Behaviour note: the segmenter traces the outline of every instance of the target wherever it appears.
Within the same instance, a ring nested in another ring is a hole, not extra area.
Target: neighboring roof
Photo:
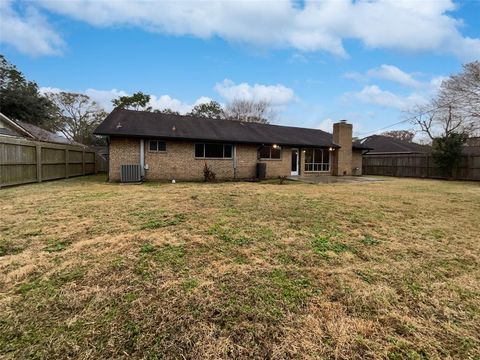
[[[244,122],[228,120],[223,120],[179,115],[117,109],[110,113],[107,117],[97,128],[94,133],[98,135],[158,138],[184,140],[241,143],[289,145],[296,146],[312,146],[339,147],[333,143],[332,134],[321,130],[304,128]]]
[[[78,145],[82,145],[75,142],[67,139],[64,137],[51,132],[32,124],[27,123],[19,120],[15,120],[16,123],[21,126],[34,136],[35,139],[41,141],[57,143],[63,144]]]
[[[40,141],[62,144],[74,145],[81,146],[86,146],[84,145],[70,140],[60,135],[51,132],[32,124],[28,123],[18,120],[13,120],[4,115],[0,113],[0,119],[13,129],[3,128],[0,129],[0,134],[4,133],[5,135],[18,136],[25,137]]]
[[[409,142],[386,136],[380,135],[373,135],[360,140],[361,144],[368,147],[372,149],[368,154],[405,154],[426,153],[430,152],[431,148],[430,146],[417,144],[418,143]]]
[[[12,130],[8,128],[0,128],[0,135],[15,136],[19,136],[19,134]]]
[[[34,138],[34,136],[24,128],[15,121],[9,118],[2,113],[0,113],[0,123],[2,123],[8,126],[8,128],[3,128],[2,126],[2,132],[8,135],[15,136]]]

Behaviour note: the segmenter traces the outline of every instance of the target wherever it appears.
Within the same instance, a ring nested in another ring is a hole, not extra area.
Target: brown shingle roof
[[[118,136],[145,137],[185,140],[242,143],[271,144],[299,146],[339,147],[332,141],[332,134],[321,130],[304,128],[224,120],[148,112],[116,109],[96,128],[95,133],[99,135]]]
[[[427,145],[422,145],[411,142],[404,141],[390,137],[381,135],[373,135],[360,140],[361,144],[367,147],[372,149],[368,154],[398,154],[428,153],[431,149],[431,147]]]

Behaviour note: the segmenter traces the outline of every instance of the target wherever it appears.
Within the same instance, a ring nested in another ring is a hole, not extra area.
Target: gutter
[[[145,160],[144,139],[142,139],[144,138],[140,139],[140,157],[141,175],[142,179],[146,178],[145,177]]]

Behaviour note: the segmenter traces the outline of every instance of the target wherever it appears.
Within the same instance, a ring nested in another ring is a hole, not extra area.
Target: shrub
[[[207,182],[214,182],[216,179],[216,175],[207,164],[205,161],[205,163],[203,172],[204,174],[204,181]]]
[[[447,178],[452,178],[454,175],[454,171],[458,165],[460,161],[462,155],[463,145],[466,140],[466,136],[463,134],[455,133],[451,133],[445,136],[435,139],[433,144],[433,148],[432,155],[436,164],[437,164]]]

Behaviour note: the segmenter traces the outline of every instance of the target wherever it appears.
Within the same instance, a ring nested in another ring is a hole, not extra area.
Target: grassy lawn
[[[110,184],[95,176],[3,189],[0,193],[0,358],[78,359],[127,358],[217,359],[222,358],[435,359],[480,359],[480,184],[409,179],[390,179],[384,182],[316,185],[296,183],[279,184],[237,183],[207,184],[194,183],[126,185]]]

